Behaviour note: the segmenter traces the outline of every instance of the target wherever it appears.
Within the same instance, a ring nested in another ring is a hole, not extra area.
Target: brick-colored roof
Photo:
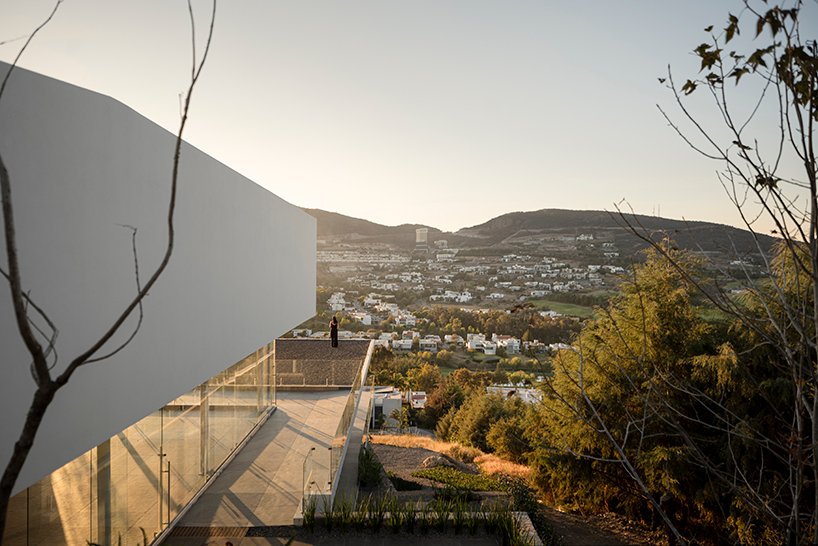
[[[330,339],[312,339],[280,338],[275,340],[275,354],[277,359],[288,360],[340,360],[363,359],[366,355],[371,340],[339,340],[339,347],[333,349]]]

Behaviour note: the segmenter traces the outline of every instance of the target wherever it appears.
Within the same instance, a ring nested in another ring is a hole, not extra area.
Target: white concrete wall
[[[315,313],[315,219],[191,146],[183,146],[174,253],[168,268],[146,300],[144,325],[132,344],[115,358],[80,369],[50,407],[15,491],[19,491],[220,371]],[[166,220],[174,136],[116,100],[17,68],[0,103],[0,149],[12,180],[18,242],[25,289],[49,314],[59,328],[57,373],[101,334],[136,291],[129,231],[118,224],[137,226],[140,266],[143,281],[160,261],[166,240]],[[34,391],[27,353],[17,331],[5,280],[0,287],[0,468],[5,468]],[[0,265],[6,267],[5,243],[0,241]],[[9,67],[0,63],[0,79]]]

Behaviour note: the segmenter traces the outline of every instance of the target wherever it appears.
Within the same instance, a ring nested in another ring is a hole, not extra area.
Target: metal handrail
[[[314,446],[309,449],[309,450],[304,459],[302,466],[302,510],[305,505],[306,500],[307,496],[307,475],[306,477],[307,472],[306,467],[311,455],[312,455],[315,450]],[[312,476],[312,472],[310,472],[310,479]],[[309,482],[312,483],[312,481]]]
[[[348,436],[358,410],[361,394],[366,387],[368,372],[374,346],[374,342],[370,341],[367,353],[357,372],[339,422],[332,444],[330,462],[330,494],[334,495],[335,484],[340,463],[348,446]]]

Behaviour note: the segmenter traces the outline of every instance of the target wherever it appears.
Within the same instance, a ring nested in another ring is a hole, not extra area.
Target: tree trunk
[[[47,409],[58,389],[52,382],[39,387],[36,391],[29,409],[23,429],[18,440],[15,444],[12,456],[6,468],[0,481],[0,544],[2,546],[6,522],[8,506],[13,489],[25,461],[33,445],[35,437]]]

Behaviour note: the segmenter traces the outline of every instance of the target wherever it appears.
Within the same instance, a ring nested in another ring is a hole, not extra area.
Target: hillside
[[[302,209],[317,220],[317,234],[319,238],[334,238],[367,242],[392,244],[409,248],[413,247],[415,243],[415,229],[424,227],[428,228],[430,243],[440,237],[441,232],[439,229],[419,224],[404,224],[396,226],[387,226],[364,220],[343,215],[338,213],[315,209]]]
[[[318,209],[303,209],[317,219],[317,237],[368,243],[384,243],[406,248],[414,248],[416,228],[429,228],[429,242],[445,238],[452,247],[482,249],[492,253],[576,250],[575,238],[579,235],[590,234],[596,242],[613,244],[620,252],[631,253],[643,248],[647,245],[633,234],[620,216],[604,211],[580,211],[557,209],[545,209],[528,212],[515,212],[502,215],[478,225],[461,229],[454,233],[443,232],[436,228],[415,224],[389,226]],[[708,222],[679,220],[643,215],[626,215],[625,219],[655,239],[668,235],[682,248],[740,256],[757,254],[757,242],[750,232],[730,226]],[[758,244],[766,253],[777,239],[759,233]]]
[[[456,234],[474,239],[470,246],[490,246],[515,247],[533,239],[574,237],[581,234],[593,234],[596,240],[613,242],[622,250],[635,250],[646,245],[632,233],[627,223],[655,239],[668,235],[682,248],[742,255],[757,253],[757,243],[752,233],[730,226],[707,222],[669,219],[660,217],[628,214],[623,217],[604,211],[578,211],[558,209],[544,209],[537,211],[508,213],[492,219],[482,224],[459,230]],[[766,253],[777,239],[760,233],[758,243]]]

